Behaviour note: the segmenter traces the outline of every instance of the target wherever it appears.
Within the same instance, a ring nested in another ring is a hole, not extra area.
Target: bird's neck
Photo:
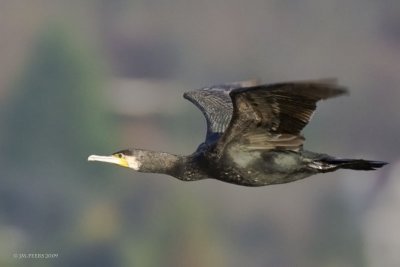
[[[140,158],[141,165],[138,171],[148,173],[155,173],[166,174],[174,177],[181,180],[186,181],[193,181],[203,179],[208,177],[199,169],[197,159],[193,155],[189,156],[176,155],[164,152],[148,151],[142,151]]]
[[[139,171],[147,173],[157,173],[166,174],[174,176],[178,175],[182,170],[182,166],[184,165],[186,157],[184,156],[176,155],[164,152],[150,151],[145,150],[141,152],[140,159],[140,163],[141,163]]]

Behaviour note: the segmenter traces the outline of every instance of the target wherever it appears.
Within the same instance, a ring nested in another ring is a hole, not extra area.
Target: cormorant
[[[348,91],[343,87],[338,85],[334,79],[288,82],[263,85],[242,82],[218,85],[184,93],[184,97],[198,107],[205,116],[207,124],[207,131],[205,140],[192,155],[185,156],[175,155],[163,152],[157,152],[140,149],[128,149],[116,152],[109,156],[101,156],[93,155],[88,158],[89,161],[99,161],[111,163],[130,168],[140,172],[167,174],[184,181],[194,181],[209,178],[244,186],[261,186],[286,183],[302,179],[315,174],[335,171],[339,169],[366,170],[374,170],[387,164],[386,162],[357,159],[342,159],[323,154],[308,151],[303,149],[304,138],[301,134],[302,129],[307,125],[315,109],[318,101],[344,94]]]

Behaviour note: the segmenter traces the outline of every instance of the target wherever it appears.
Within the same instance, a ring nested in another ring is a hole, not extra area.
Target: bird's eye
[[[119,153],[115,155],[119,158],[122,158],[122,154],[120,153]]]

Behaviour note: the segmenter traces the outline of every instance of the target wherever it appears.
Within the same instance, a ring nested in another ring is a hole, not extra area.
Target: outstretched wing
[[[207,129],[206,141],[215,138],[215,135],[220,136],[226,129],[232,117],[233,108],[231,98],[229,94],[233,89],[254,86],[258,84],[254,79],[250,81],[245,81],[226,84],[212,86],[193,91],[185,92],[183,96],[201,110],[206,119]]]
[[[221,155],[229,144],[240,145],[243,149],[256,150],[267,150],[280,148],[297,151],[302,147],[304,139],[300,134],[301,130],[307,125],[316,107],[316,103],[320,100],[340,95],[348,91],[344,88],[337,85],[335,80],[331,79],[324,80],[305,81],[281,83],[269,85],[263,85],[247,88],[240,88],[231,91],[230,95],[233,105],[233,112],[231,121],[225,132],[219,140],[216,149],[217,154]]]

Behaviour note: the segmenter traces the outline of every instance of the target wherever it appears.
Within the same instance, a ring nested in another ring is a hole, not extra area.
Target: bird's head
[[[140,170],[141,165],[142,165],[139,154],[140,150],[125,149],[127,150],[123,150],[116,152],[109,156],[106,156],[92,155],[88,157],[88,161],[97,161],[115,164],[120,166],[129,168],[133,169],[137,171]]]

